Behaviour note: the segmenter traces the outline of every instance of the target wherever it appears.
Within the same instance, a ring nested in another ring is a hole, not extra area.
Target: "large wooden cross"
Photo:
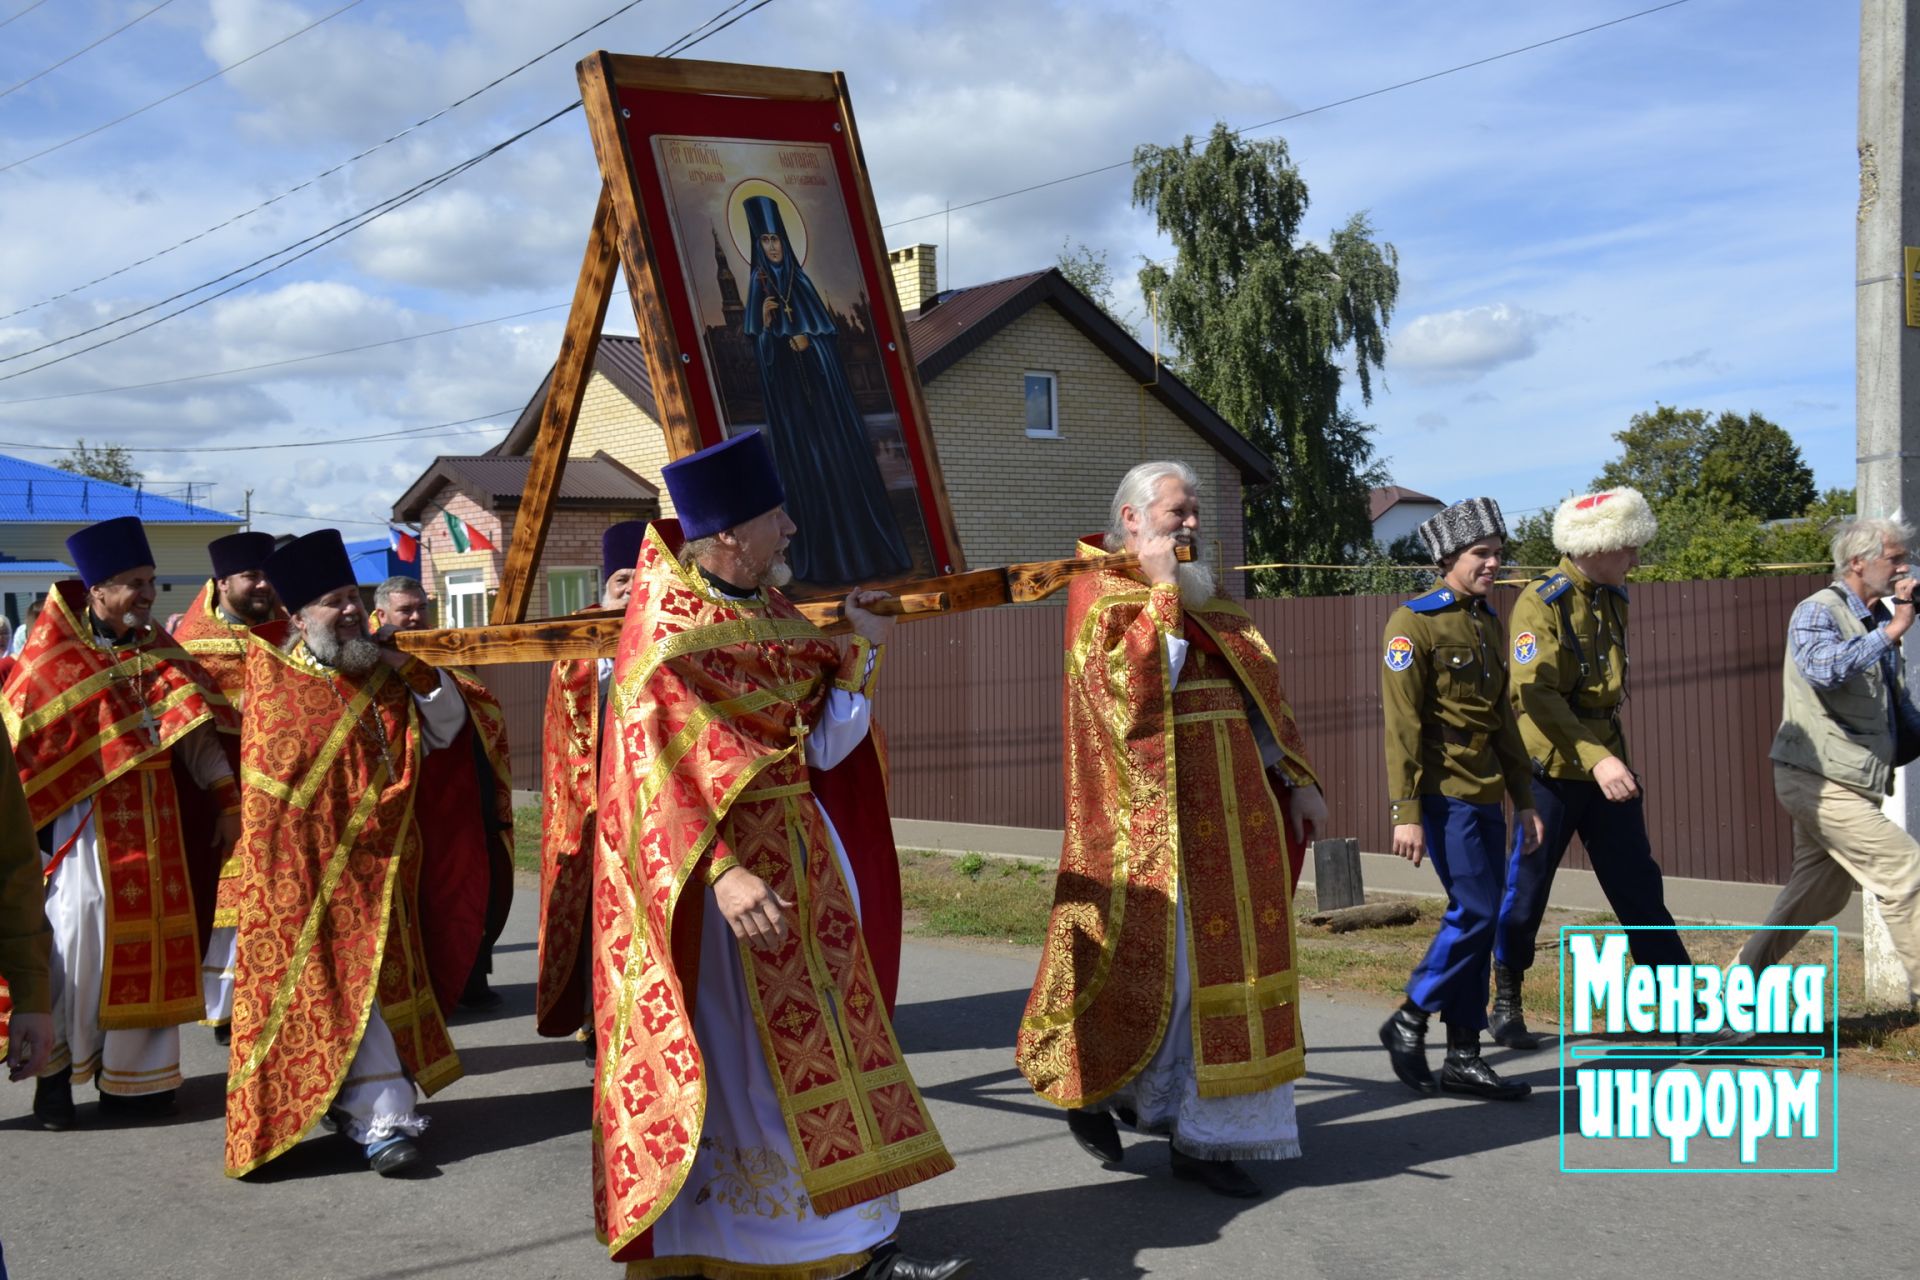
[[[933,516],[950,572],[886,586],[901,593],[884,608],[907,619],[1041,598],[1063,587],[1072,576],[1116,559],[1071,559],[967,572],[927,425],[927,417],[842,74],[614,55],[600,51],[578,64],[583,103],[603,182],[532,452],[530,467],[488,627],[408,631],[395,638],[400,647],[436,665],[471,665],[613,656],[622,620],[617,612],[598,611],[528,622],[526,612],[611,297],[616,265],[624,270],[668,453],[678,459],[702,447],[694,396],[709,392],[688,377],[692,335],[678,334],[667,291],[684,283],[666,279],[661,269],[661,242],[672,230],[654,224],[638,174],[623,92],[716,94],[717,109],[743,110],[760,101],[771,110],[838,109],[831,132],[842,137],[851,163],[850,217],[876,269],[879,297],[874,301],[907,392],[903,416],[915,431],[921,480],[933,496]],[[841,625],[837,600],[802,601],[801,609],[829,630]]]

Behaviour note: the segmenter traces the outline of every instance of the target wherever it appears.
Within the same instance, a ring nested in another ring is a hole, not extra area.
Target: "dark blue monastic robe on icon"
[[[745,333],[754,341],[767,419],[767,432],[787,497],[787,511],[797,528],[786,556],[798,580],[814,584],[851,584],[895,577],[911,568],[911,560],[843,365],[833,318],[795,257],[777,203],[767,196],[752,196],[743,202],[752,238],[752,269],[746,302]],[[760,247],[760,235],[778,235],[782,261],[774,264]],[[767,299],[777,304],[771,319],[762,323]]]

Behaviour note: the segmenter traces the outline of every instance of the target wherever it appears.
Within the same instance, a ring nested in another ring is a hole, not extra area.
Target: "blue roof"
[[[44,576],[54,579],[62,579],[77,576],[73,566],[57,561],[43,560],[32,560],[22,561],[0,554],[0,575],[27,575]]]
[[[82,476],[26,460],[0,454],[0,522],[64,523],[87,524],[124,515],[137,515],[146,523],[242,523],[240,516],[157,493]]]
[[[357,586],[376,586],[390,577],[398,575],[417,576],[416,566],[399,561],[390,555],[390,545],[387,536],[369,539],[345,541],[345,546],[355,571]]]

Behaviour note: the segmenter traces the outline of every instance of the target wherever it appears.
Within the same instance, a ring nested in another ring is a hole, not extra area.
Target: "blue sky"
[[[1610,434],[1655,402],[1766,413],[1795,435],[1822,485],[1853,484],[1853,214],[1856,201],[1857,7],[1778,0],[1693,0],[1664,12],[1279,126],[1314,196],[1307,229],[1317,238],[1360,209],[1401,253],[1402,287],[1384,385],[1364,409],[1396,482],[1449,498],[1489,492],[1516,514],[1580,488],[1615,451]],[[650,54],[708,19],[728,0],[647,0],[593,35],[337,174],[155,261],[0,324],[0,441],[63,446],[76,437],[185,451],[138,456],[153,479],[215,481],[214,502],[237,509],[249,487],[263,527],[367,532],[436,453],[479,452],[504,428],[418,430],[521,406],[552,361],[598,181],[581,116],[567,116],[414,203],[260,281],[140,334],[29,374],[20,371],[128,326],[14,360],[5,357],[147,305],[303,237],[531,124],[574,97],[573,61],[595,47]],[[694,56],[847,71],[883,220],[892,223],[1127,157],[1137,143],[1272,119],[1623,16],[1650,3],[1152,2],[776,0],[700,46]],[[347,0],[174,0],[116,37],[0,101],[0,312],[25,308],[202,231],[388,137],[619,7],[620,0],[366,0],[231,73],[103,132],[21,165],[12,162],[128,112],[283,38]],[[1047,266],[1068,237],[1107,253],[1134,308],[1133,268],[1168,252],[1119,171],[890,228],[890,243],[935,242],[948,287]],[[0,92],[154,6],[157,0],[51,0],[0,29]],[[520,319],[268,370],[124,391],[115,388],[309,355],[547,307]],[[407,429],[399,440],[216,454],[210,447],[305,443]],[[631,332],[631,316],[617,300],[608,328]],[[0,0],[1,21],[28,0]]]

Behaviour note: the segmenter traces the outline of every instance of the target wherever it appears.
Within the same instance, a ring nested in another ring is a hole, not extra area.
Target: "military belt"
[[[1442,724],[1423,727],[1422,736],[1429,740],[1435,740],[1476,750],[1485,745],[1489,737],[1488,733],[1472,731],[1448,724]]]

